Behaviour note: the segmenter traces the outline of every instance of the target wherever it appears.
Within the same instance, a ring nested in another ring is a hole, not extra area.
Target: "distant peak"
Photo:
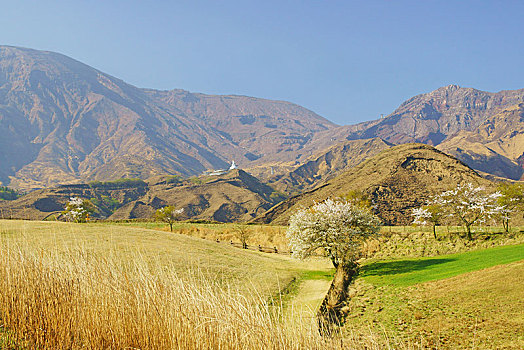
[[[443,91],[441,90],[448,91],[455,91],[461,89],[461,86],[454,84],[450,84],[446,86],[444,86],[436,90],[437,91]]]

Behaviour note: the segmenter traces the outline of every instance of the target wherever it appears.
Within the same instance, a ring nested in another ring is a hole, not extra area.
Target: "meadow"
[[[302,262],[285,255],[233,248],[228,242],[235,239],[239,225],[179,223],[172,234],[164,224],[143,222],[74,224],[70,223],[2,220],[0,226],[0,348],[32,348],[55,349],[108,348],[261,349],[398,348],[402,349],[433,348],[523,348],[524,320],[517,310],[523,309],[524,236],[517,227],[509,235],[497,233],[498,229],[478,229],[473,242],[460,237],[460,228],[439,228],[437,241],[429,230],[411,227],[384,227],[380,238],[367,244],[360,275],[351,287],[347,323],[334,338],[319,337],[314,315],[331,281],[333,270],[330,262],[319,258]],[[285,227],[273,226],[245,225],[251,232],[249,244],[286,244]]]
[[[314,319],[308,318],[301,319],[296,313],[293,323],[284,324],[284,307],[279,293],[302,276],[330,271],[325,261],[317,260],[301,263],[284,255],[268,254],[239,249],[196,238],[144,229],[101,224],[80,224],[20,221],[0,221],[0,288],[1,348],[78,349],[82,348],[137,349],[179,348],[188,349],[260,349],[341,348],[340,340],[320,338]]]
[[[361,275],[352,286],[348,320],[345,327],[347,332],[358,333],[395,334],[398,344],[416,344],[420,347],[425,348],[520,349],[524,348],[524,318],[522,314],[524,307],[524,244],[519,244],[479,250],[430,258],[416,258],[369,262],[362,266]]]

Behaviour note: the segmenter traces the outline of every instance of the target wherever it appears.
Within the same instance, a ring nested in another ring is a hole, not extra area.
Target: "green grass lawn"
[[[524,244],[518,245],[502,246],[492,248],[430,258],[409,259],[382,261],[371,262],[366,264],[362,267],[360,277],[376,286],[384,285],[407,286],[419,283],[447,278],[497,265],[506,264],[524,259]]]

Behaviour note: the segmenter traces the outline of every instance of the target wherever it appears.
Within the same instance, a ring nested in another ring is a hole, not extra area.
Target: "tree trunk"
[[[173,232],[173,223],[171,222],[169,223],[170,229],[170,231]]]
[[[357,264],[338,264],[335,275],[327,294],[323,301],[317,314],[317,319],[319,328],[319,332],[323,335],[331,335],[333,330],[333,326],[342,324],[344,316],[341,310],[347,298],[348,287],[357,273]]]
[[[504,219],[502,220],[504,229],[506,233],[509,233],[509,219]]]
[[[470,240],[471,242],[472,238],[471,229],[471,225],[466,225],[467,236],[468,240]]]
[[[436,230],[436,225],[433,225],[433,231],[434,239],[436,240],[437,239]]]

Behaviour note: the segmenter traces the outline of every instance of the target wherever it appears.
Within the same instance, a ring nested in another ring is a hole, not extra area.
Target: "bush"
[[[179,175],[173,175],[166,179],[166,184],[177,184],[182,182],[183,180],[183,178]]]
[[[23,195],[19,192],[15,190],[4,186],[0,186],[0,200],[15,200],[20,197]]]
[[[115,199],[105,195],[101,195],[100,198],[91,198],[90,201],[101,211],[106,215],[110,215],[111,214],[123,204],[119,202],[119,201]]]

